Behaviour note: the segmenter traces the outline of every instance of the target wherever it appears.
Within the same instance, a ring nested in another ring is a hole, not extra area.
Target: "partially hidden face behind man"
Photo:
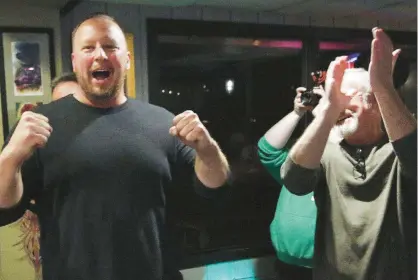
[[[127,47],[125,36],[119,25],[109,18],[104,16],[90,19],[84,22],[77,28],[73,34],[73,52],[72,57],[73,71],[77,74],[78,83],[88,99],[93,100],[105,100],[115,98],[123,89],[125,77],[130,64],[130,56]]]
[[[52,93],[52,100],[54,101],[62,98],[70,94],[73,94],[81,91],[80,87],[78,83],[74,81],[65,81],[60,83],[54,88],[54,89]]]

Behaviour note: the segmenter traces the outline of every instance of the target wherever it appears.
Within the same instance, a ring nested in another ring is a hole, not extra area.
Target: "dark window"
[[[257,154],[257,141],[270,127],[292,110],[295,90],[298,86],[312,86],[310,73],[315,70],[326,70],[331,60],[337,56],[360,52],[359,64],[368,64],[365,60],[369,55],[367,51],[370,47],[370,30],[345,30],[324,28],[284,27],[262,25],[164,20],[148,20],[148,59],[150,102],[164,107],[176,114],[189,109],[198,114],[229,159],[234,176],[231,186],[215,199],[204,199],[196,195],[190,186],[176,186],[167,195],[167,210],[172,242],[177,245],[181,267],[197,266],[224,260],[260,256],[273,252],[270,242],[269,226],[274,214],[280,187],[261,166]],[[413,41],[408,33],[392,33],[404,43]],[[293,137],[298,137],[310,120],[307,116],[295,132]]]
[[[296,86],[300,86],[302,78],[302,56],[303,42],[296,38],[272,39],[236,37],[168,35],[159,34],[154,46],[155,57],[150,66],[154,67],[154,76],[150,80],[158,81],[158,85],[150,96],[151,102],[164,107],[176,114],[188,109],[196,112],[218,142],[230,161],[233,177],[232,183],[226,192],[213,200],[203,199],[194,194],[192,189],[184,186],[181,192],[175,189],[168,194],[169,208],[168,216],[172,231],[183,255],[192,256],[216,251],[241,250],[261,250],[265,253],[273,251],[270,243],[269,226],[274,214],[280,187],[264,169],[260,164],[257,153],[257,142],[266,131],[292,109]]]
[[[189,193],[187,202],[184,193],[173,191],[168,198],[171,202],[170,217],[173,217],[174,229],[186,255],[216,250],[270,246],[269,225],[273,217],[278,195],[278,186],[260,165],[257,154],[257,142],[267,129],[293,108],[294,88],[300,85],[301,75],[301,58],[302,42],[298,40],[269,40],[240,38],[168,36],[158,36],[159,74],[160,87],[156,99],[158,103],[176,114],[188,109],[196,111],[229,159],[233,175],[233,179],[229,191],[215,202],[203,201]]]

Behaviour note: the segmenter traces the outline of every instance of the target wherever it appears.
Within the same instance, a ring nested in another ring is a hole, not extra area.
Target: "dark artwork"
[[[40,56],[40,49],[38,43],[20,42],[13,43],[14,47],[13,51],[15,66],[14,81],[16,88],[18,92],[33,91],[38,91],[41,86],[41,79]]]

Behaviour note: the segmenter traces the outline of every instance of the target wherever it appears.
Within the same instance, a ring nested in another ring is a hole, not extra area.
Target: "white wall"
[[[61,39],[59,9],[50,9],[33,7],[17,6],[13,6],[12,1],[6,3],[6,0],[0,4],[0,27],[29,27],[52,28],[54,32],[54,43],[55,59],[56,73],[60,74],[62,70]]]

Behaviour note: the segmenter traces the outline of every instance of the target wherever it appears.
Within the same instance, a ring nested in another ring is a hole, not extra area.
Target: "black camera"
[[[308,90],[302,93],[301,96],[301,101],[304,106],[310,106],[314,107],[319,104],[319,100],[320,100],[322,96],[313,92],[313,88],[312,90]]]
[[[313,92],[315,88],[319,88],[321,84],[325,81],[326,75],[326,71],[324,71],[318,70],[311,73],[312,81],[313,79],[314,84],[313,88],[307,90],[301,94],[301,101],[304,106],[310,106],[314,107],[319,104],[319,102],[322,96]]]

